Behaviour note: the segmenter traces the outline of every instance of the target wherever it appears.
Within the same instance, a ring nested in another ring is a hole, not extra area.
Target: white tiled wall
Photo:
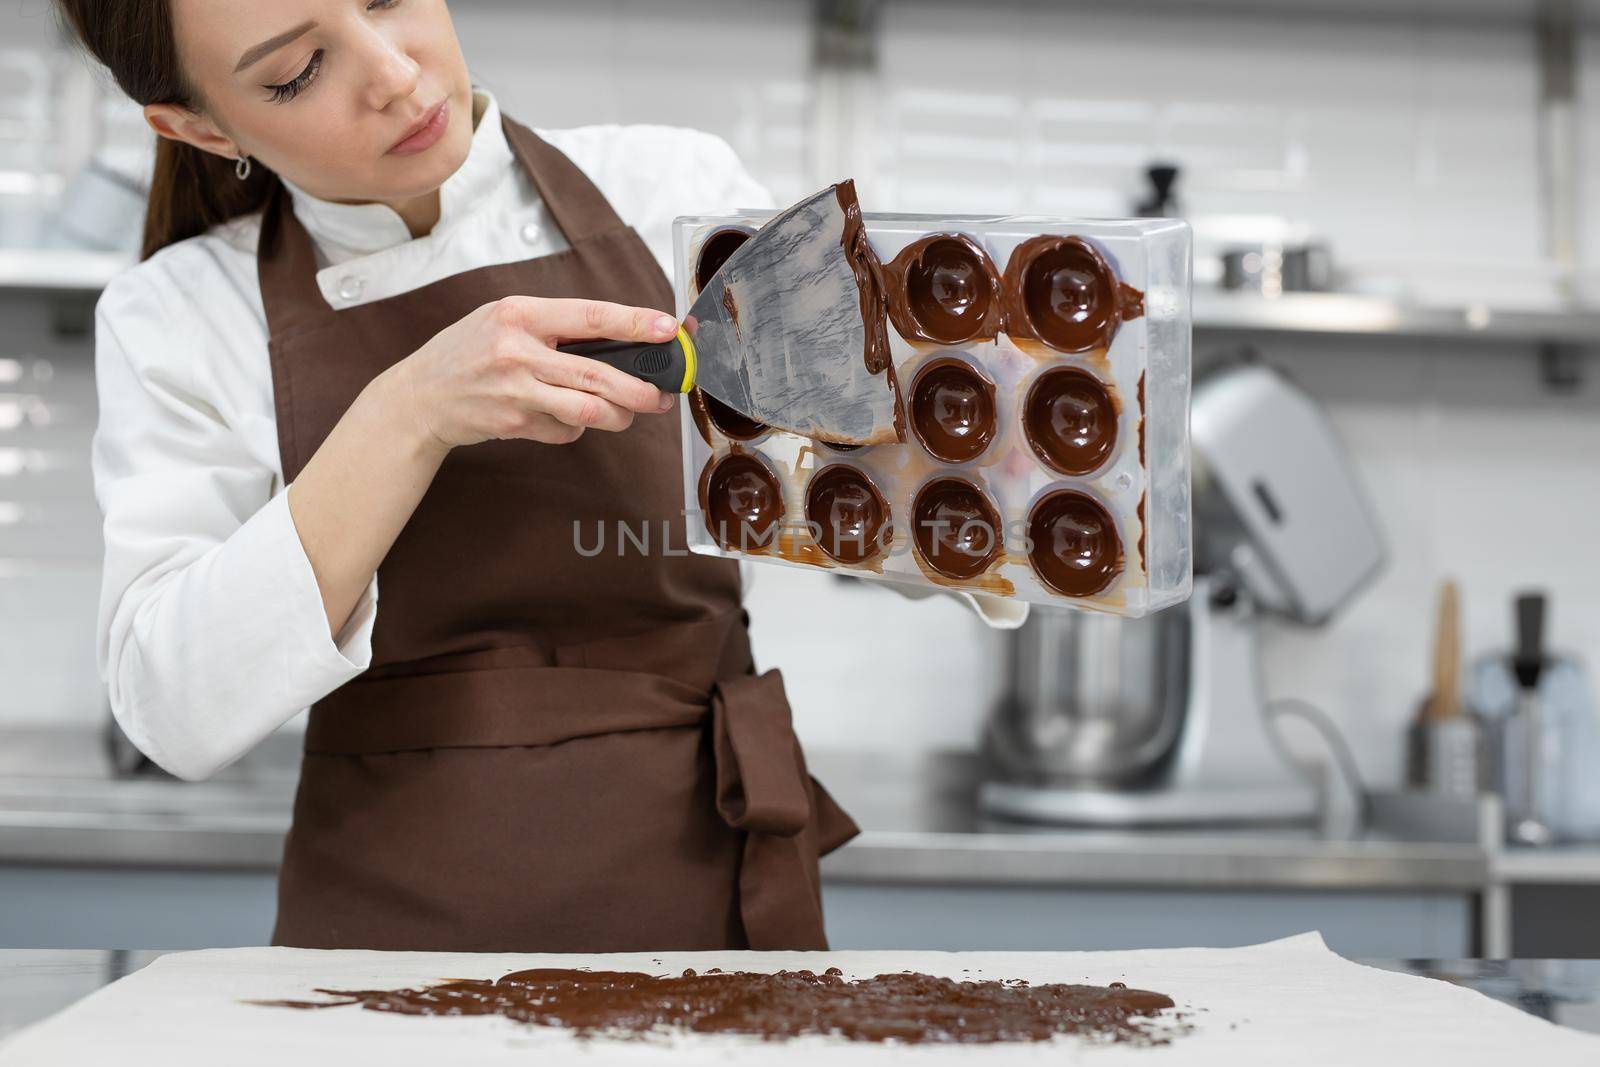
[[[1410,278],[1424,287],[1484,287],[1515,295],[1522,278],[1542,279],[1533,115],[1537,84],[1531,36],[1499,22],[1394,16],[1368,19],[1299,15],[1291,2],[1242,18],[1218,9],[1000,1],[892,0],[886,6],[879,79],[822,85],[812,73],[808,4],[781,0],[457,0],[456,22],[476,77],[499,93],[512,113],[539,126],[641,120],[697,124],[723,135],[782,200],[830,178],[815,105],[829,92],[851,103],[847,165],[870,208],[1121,214],[1141,192],[1143,166],[1158,157],[1185,165],[1181,192],[1191,213],[1293,216],[1328,236],[1342,261]],[[1469,649],[1504,643],[1512,590],[1538,584],[1554,592],[1554,640],[1600,662],[1600,383],[1558,398],[1540,389],[1532,351],[1418,342],[1331,341],[1263,344],[1263,353],[1327,403],[1378,504],[1394,554],[1387,574],[1324,631],[1275,628],[1267,635],[1269,690],[1322,703],[1351,733],[1365,773],[1381,782],[1397,774],[1399,731],[1424,683],[1434,583],[1447,574],[1463,581]],[[749,596],[761,664],[785,669],[803,737],[812,744],[915,748],[970,744],[997,692],[1000,639],[949,598],[913,603],[863,584],[768,566],[758,569]],[[100,711],[92,676],[92,532],[82,468],[92,393],[82,343],[51,341],[39,314],[13,316],[8,304],[0,359],[50,362],[51,426],[0,425],[0,556],[51,557],[50,566],[0,560],[0,721],[91,719]],[[1600,260],[1600,32],[1584,38],[1585,253]],[[24,546],[4,517],[34,507],[60,515],[75,532]],[[0,33],[44,41],[40,0],[0,12]],[[78,456],[58,478],[13,472],[35,451]],[[0,407],[24,391],[0,382]]]
[[[655,123],[698,126],[723,136],[781,201],[797,199],[806,192],[806,144],[811,65],[809,4],[780,0],[543,0],[534,6],[511,0],[477,0],[452,5],[457,31],[475,79],[496,92],[510,113],[535,126],[556,127],[613,122]]]
[[[1537,270],[1541,254],[1535,165],[1537,83],[1532,34],[1513,26],[1412,17],[1366,19],[1297,13],[1295,4],[1277,5],[1277,14],[1233,17],[1209,7],[998,2],[978,5],[949,0],[892,0],[887,6],[875,173],[863,196],[907,210],[1014,208],[1064,214],[1124,215],[1145,191],[1143,169],[1157,159],[1183,167],[1178,189],[1186,211],[1199,217],[1280,215],[1309,223],[1346,263],[1431,275],[1506,297],[1505,265]]]
[[[1464,641],[1470,653],[1506,647],[1511,638],[1511,599],[1519,590],[1542,589],[1552,594],[1551,642],[1600,667],[1600,435],[1600,381],[1590,380],[1574,395],[1552,396],[1541,386],[1532,349],[1459,350],[1445,344],[1328,341],[1288,348],[1268,347],[1267,355],[1325,403],[1369,490],[1387,537],[1391,559],[1383,576],[1322,631],[1273,626],[1266,641],[1267,687],[1272,696],[1296,695],[1315,701],[1335,716],[1352,736],[1365,772],[1380,782],[1400,774],[1400,735],[1429,681],[1434,609],[1439,581],[1452,577],[1462,584]]]

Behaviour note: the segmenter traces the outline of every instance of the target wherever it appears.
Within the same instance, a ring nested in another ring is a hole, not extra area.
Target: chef
[[[530,131],[472,86],[444,0],[59,0],[70,24],[160,134],[141,263],[109,284],[97,309],[98,428],[93,461],[107,547],[99,627],[101,661],[117,722],[155,762],[185,779],[208,777],[309,706],[301,779],[281,870],[276,943],[321,948],[602,952],[635,949],[825,949],[816,861],[857,829],[807,772],[778,672],[754,673],[736,563],[684,554],[579,555],[572,530],[681,523],[679,422],[670,396],[597,362],[554,351],[558,342],[589,337],[658,342],[675,334],[666,264],[673,216],[771,204],[720,139],[662,126]]]

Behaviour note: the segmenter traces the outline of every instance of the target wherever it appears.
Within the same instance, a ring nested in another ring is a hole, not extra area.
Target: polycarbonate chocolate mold
[[[733,455],[752,454],[770,479],[742,460],[742,504],[730,502],[730,514],[754,512],[765,532],[747,552],[721,542],[698,520],[687,531],[691,550],[850,575],[1136,617],[1183,600],[1191,588],[1188,432],[1190,243],[1186,225],[1173,220],[1073,220],[1036,217],[865,215],[849,238],[868,279],[881,278],[886,301],[862,298],[863,315],[878,310],[885,373],[900,383],[904,440],[851,449],[743,423],[701,401],[683,405],[685,507],[707,468]],[[698,294],[697,268],[771,216],[749,213],[678,220],[674,227],[676,298],[680,316]],[[797,346],[793,360],[813,355]]]

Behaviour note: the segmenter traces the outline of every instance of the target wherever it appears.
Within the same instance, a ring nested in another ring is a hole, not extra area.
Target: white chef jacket
[[[96,368],[100,415],[92,456],[97,497],[104,517],[105,562],[98,621],[98,659],[115,717],[130,739],[156,763],[182,778],[202,779],[231,762],[297,714],[369,667],[379,592],[375,576],[340,632],[331,636],[318,586],[290,516],[279,455],[265,318],[255,265],[260,216],[254,213],[167,248],[111,281],[96,307]],[[463,271],[557,253],[568,246],[524,170],[514,161],[493,96],[475,94],[476,126],[467,159],[440,189],[440,218],[429,235],[413,239],[401,217],[383,204],[338,204],[316,198],[286,182],[298,217],[317,245],[320,292],[336,310],[406,292]],[[771,195],[748,175],[726,142],[710,134],[667,126],[609,126],[536,131],[583,170],[671,276],[673,217],[772,206]],[[1025,606],[996,602],[985,607],[995,625],[1016,625]]]

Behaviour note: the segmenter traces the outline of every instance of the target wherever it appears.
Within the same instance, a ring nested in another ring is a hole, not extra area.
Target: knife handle
[[[652,384],[666,393],[686,393],[694,387],[697,358],[693,342],[681,324],[675,338],[663,343],[643,343],[620,341],[601,341],[557,346],[557,351],[598,360]]]

